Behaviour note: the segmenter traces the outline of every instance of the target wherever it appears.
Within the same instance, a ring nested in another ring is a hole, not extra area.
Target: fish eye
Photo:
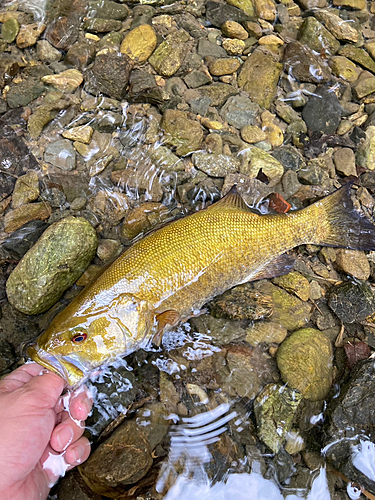
[[[72,342],[79,344],[79,343],[83,343],[87,338],[87,334],[85,333],[78,333],[80,334],[76,334],[73,338],[72,336]]]

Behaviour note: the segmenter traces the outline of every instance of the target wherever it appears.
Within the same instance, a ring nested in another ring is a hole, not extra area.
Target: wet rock
[[[23,80],[16,84],[11,84],[9,90],[6,95],[6,99],[7,103],[10,108],[16,108],[22,106],[26,106],[35,99],[39,97],[45,90],[45,86],[40,81],[38,78],[27,77],[23,79]]]
[[[357,43],[360,39],[360,31],[354,27],[354,23],[349,22],[346,20],[340,18],[339,11],[333,12],[335,11],[321,10],[315,16],[319,21],[323,23],[328,30],[332,33],[337,40],[346,41]]]
[[[53,47],[47,40],[39,40],[37,43],[37,56],[40,61],[47,63],[51,63],[60,60],[62,56],[61,52]]]
[[[206,314],[190,320],[191,325],[194,331],[208,336],[213,344],[221,346],[227,345],[233,342],[240,342],[244,340],[246,336],[246,330],[240,326],[237,321],[231,321],[225,318],[217,318]]]
[[[221,59],[217,59],[210,63],[209,68],[210,73],[214,76],[218,76],[229,75],[237,71],[241,64],[236,58],[223,58]]]
[[[314,51],[319,53],[323,49],[331,55],[335,54],[340,49],[340,42],[314,17],[309,17],[305,19],[300,28],[299,35],[299,39],[300,43],[305,44]]]
[[[17,47],[22,48],[26,48],[35,45],[39,37],[46,27],[46,25],[41,23],[35,23],[33,24],[23,25],[19,30],[16,40]]]
[[[35,220],[44,220],[48,218],[51,214],[51,207],[46,203],[28,203],[30,204],[25,204],[6,213],[3,220],[4,226],[4,231],[10,233],[18,229],[28,222]]]
[[[360,99],[374,92],[375,92],[375,77],[371,76],[365,78],[360,77],[352,87],[354,92],[355,97],[359,100]]]
[[[236,287],[215,298],[209,305],[210,311],[211,314],[216,317],[222,317],[237,320],[243,319],[256,320],[267,318],[273,314],[273,303],[271,297],[253,290],[252,285],[248,284],[244,284]]]
[[[93,18],[89,18],[84,21],[84,29],[91,33],[102,33],[113,32],[121,30],[122,26],[122,22],[118,20],[108,19]]]
[[[36,108],[36,109],[29,118],[28,123],[28,131],[33,139],[36,139],[42,132],[45,126],[55,118],[60,111],[69,107],[74,101],[74,100],[69,97],[63,97],[59,96],[62,98],[52,99],[51,98],[51,102],[46,102],[40,106]]]
[[[17,261],[21,259],[26,252],[32,247],[48,226],[47,223],[39,220],[35,220],[27,223],[12,233],[0,243],[0,255],[2,250],[4,250],[9,254],[11,258]]]
[[[0,89],[3,89],[4,86],[9,83],[14,75],[16,75],[19,69],[19,65],[16,59],[9,54],[0,54]]]
[[[75,69],[70,69],[56,75],[47,75],[42,77],[42,82],[46,84],[50,85],[59,90],[63,92],[72,93],[76,90],[83,81],[83,76],[81,72]]]
[[[260,171],[267,177],[269,186],[272,187],[276,185],[281,179],[284,173],[284,169],[281,163],[275,158],[265,151],[257,147],[251,146],[248,149],[241,152],[241,160],[240,173],[244,174],[252,178],[256,178]]]
[[[372,289],[364,282],[356,282],[346,282],[335,286],[331,288],[328,301],[329,306],[340,319],[344,323],[348,323],[361,322],[367,317],[373,314],[375,310],[375,298]]]
[[[319,87],[314,91],[314,95],[310,96],[308,101],[302,111],[302,116],[308,128],[313,131],[319,131],[330,135],[336,131],[341,119],[341,113],[342,109],[336,94],[323,87]]]
[[[129,14],[129,10],[127,6],[110,0],[95,0],[89,2],[88,17],[92,18],[93,17],[105,19],[110,19],[123,21],[127,18]]]
[[[325,450],[326,454],[333,463],[334,467],[339,470],[352,481],[356,481],[360,485],[373,494],[375,493],[375,483],[372,476],[364,466],[372,464],[375,433],[373,417],[375,405],[374,378],[374,361],[370,360],[361,364],[353,371],[350,379],[341,389],[338,398],[333,399],[328,408],[329,421],[326,429]],[[362,460],[356,460],[360,455],[361,450]]]
[[[241,136],[244,141],[248,143],[253,144],[257,143],[261,141],[266,141],[267,137],[266,133],[260,128],[256,126],[249,125],[245,125],[241,130]]]
[[[233,345],[228,348],[226,357],[228,366],[230,373],[223,385],[223,389],[226,390],[226,386],[234,391],[238,396],[250,399],[253,399],[266,384],[278,381],[278,375],[274,360],[259,347],[251,348],[244,345]]]
[[[198,54],[203,58],[207,57],[220,58],[227,58],[227,54],[226,52],[222,47],[215,43],[213,43],[208,40],[204,38],[201,38],[198,43]]]
[[[309,163],[308,165],[300,169],[297,174],[299,182],[306,185],[317,185],[319,186],[323,184],[328,180],[328,176],[327,172],[320,167],[320,166],[313,163]]]
[[[375,126],[369,126],[366,130],[366,138],[364,142],[359,145],[356,155],[356,160],[359,166],[366,168],[368,170],[375,170]],[[371,173],[366,173],[360,178],[366,179],[366,184],[362,183],[363,186],[366,187],[372,186],[372,182],[370,182],[371,177],[370,176]]]
[[[282,343],[277,352],[277,363],[283,380],[289,387],[300,391],[303,397],[309,400],[315,401],[320,400],[325,398],[331,386],[333,373],[333,359],[332,348],[330,340],[321,332],[312,328],[305,328],[295,332]]]
[[[333,0],[333,5],[337,7],[341,7],[353,9],[358,10],[362,10],[366,8],[366,4],[365,0]]]
[[[271,321],[255,322],[253,325],[246,329],[246,340],[250,345],[255,346],[262,343],[271,344],[281,344],[287,335],[287,329],[280,324]]]
[[[294,271],[284,275],[276,278],[272,281],[277,285],[289,292],[293,293],[303,301],[309,300],[310,294],[310,285],[308,280],[301,274],[298,272]]]
[[[209,175],[213,177],[224,177],[229,174],[235,172],[239,170],[240,162],[237,158],[221,154],[197,153],[192,154],[192,160],[195,167]]]
[[[254,4],[255,10],[259,18],[266,20],[271,22],[275,20],[276,16],[276,6],[273,0],[254,0]]]
[[[268,111],[264,111],[261,116],[262,120],[262,130],[266,135],[266,141],[271,144],[272,148],[275,148],[282,145],[284,141],[284,137],[283,132],[275,120],[275,116]]]
[[[81,71],[87,68],[87,67],[94,59],[96,50],[93,43],[81,42],[77,42],[69,48],[64,60],[68,64],[74,66]]]
[[[19,32],[20,26],[18,20],[15,18],[10,18],[2,24],[1,31],[1,38],[10,44],[11,43],[15,40]]]
[[[79,286],[85,287],[86,286],[96,278],[103,268],[104,267],[94,264],[92,264],[88,266],[88,267],[78,280],[77,280],[75,284]]]
[[[64,194],[60,189],[53,187],[54,188],[50,188],[43,191],[40,196],[43,201],[48,202],[51,206],[53,208],[66,208],[66,198]]]
[[[121,52],[126,54],[129,58],[141,64],[145,62],[151,55],[155,49],[157,44],[157,39],[156,34],[153,28],[146,23],[135,28],[126,35],[121,45],[120,50]]]
[[[356,47],[351,44],[348,44],[341,47],[339,51],[339,55],[346,57],[350,60],[360,65],[364,68],[375,74],[375,62],[367,52],[363,49]]]
[[[295,78],[303,82],[318,83],[329,81],[330,77],[331,77],[329,69],[322,59],[314,54],[314,52],[307,46],[297,41],[287,44],[284,53],[284,68],[287,73],[292,75]]]
[[[16,362],[16,357],[13,349],[10,343],[5,339],[1,339],[0,342],[0,373],[4,372],[6,369],[10,368],[12,364]]]
[[[271,449],[273,453],[278,453],[288,434],[296,417],[297,411],[302,398],[300,393],[294,389],[276,384],[269,384],[259,393],[254,402],[254,411],[257,423],[259,438]]]
[[[57,490],[57,500],[101,500],[101,496],[94,493],[86,484],[79,474],[78,470],[75,470],[68,473],[59,483]]]
[[[127,97],[133,102],[149,102],[159,104],[163,101],[163,93],[161,88],[157,85],[156,81],[155,76],[143,71],[135,69],[131,73],[129,83],[129,88],[127,93]]]
[[[345,176],[357,176],[355,160],[355,155],[352,149],[348,148],[340,148],[335,151],[333,155],[333,159],[335,164],[335,167],[337,171]]]
[[[166,39],[160,44],[149,58],[149,62],[151,65],[160,75],[169,77],[176,73],[181,66],[183,60],[186,54],[186,42],[189,42],[190,36],[184,30],[178,31],[180,32],[168,35]]]
[[[367,280],[370,275],[370,266],[366,256],[364,252],[362,251],[343,249],[338,249],[336,252],[336,259],[335,263],[338,270],[353,276],[358,279],[363,280]]]
[[[6,289],[9,302],[17,309],[26,314],[38,314],[47,310],[59,299],[63,292],[73,284],[84,271],[95,254],[97,245],[97,239],[96,232],[84,218],[67,217],[49,227],[38,241],[26,254],[11,274],[7,282]],[[46,206],[45,202],[39,205]]]
[[[112,260],[120,254],[121,250],[121,245],[118,240],[108,239],[101,239],[98,244],[97,255],[102,262],[107,262]]]
[[[254,7],[252,1],[250,0],[228,0],[227,3],[232,6],[236,7],[244,12],[251,18],[255,17]]]
[[[119,52],[110,52],[106,53],[97,53],[93,66],[87,71],[85,85],[86,90],[94,95],[101,92],[115,99],[121,99],[124,97],[130,74],[133,64],[132,60],[126,55]]]
[[[44,160],[49,163],[65,171],[70,171],[75,168],[76,158],[76,154],[74,148],[69,140],[62,139],[57,141],[50,143],[47,147],[44,154]]]
[[[240,23],[249,20],[249,16],[243,11],[231,5],[226,4],[212,1],[208,1],[206,4],[206,19],[214,26],[220,28],[225,22],[229,20],[234,21]]]
[[[262,107],[269,109],[276,95],[277,85],[282,69],[282,65],[270,52],[264,52],[258,48],[248,57],[241,68],[238,78],[238,85],[249,93],[250,98]]]
[[[78,141],[87,144],[91,141],[93,130],[90,125],[81,125],[83,126],[74,127],[64,131],[62,134],[63,138],[69,139],[73,141]]]
[[[16,208],[20,206],[35,200],[38,198],[40,190],[39,189],[39,180],[38,175],[36,171],[29,171],[28,173],[18,178],[15,185],[14,191],[12,195],[12,208]]]
[[[358,78],[360,70],[356,66],[354,63],[347,58],[342,56],[335,56],[330,59],[329,63],[332,70],[332,73],[336,76],[344,79],[353,84]]]
[[[274,310],[272,318],[272,322],[279,323],[289,331],[293,331],[306,325],[310,319],[311,305],[302,301],[296,297],[289,294],[284,290],[268,282],[259,282],[254,285],[255,289],[260,292],[271,296],[274,304]]]
[[[294,172],[298,172],[305,165],[303,156],[299,153],[297,149],[292,146],[287,145],[283,146],[272,152],[272,156],[276,158],[284,167],[287,170],[291,170]]]
[[[223,40],[222,45],[223,47],[229,55],[237,55],[237,56],[241,55],[244,51],[246,47],[245,41],[236,39],[229,39],[229,38]]]
[[[128,199],[125,194],[121,192],[111,191],[104,189],[97,192],[96,196],[90,201],[89,206],[95,214],[99,215],[101,219],[106,220],[113,225],[118,224],[125,216],[129,207]]]
[[[145,406],[137,412],[135,418],[126,421],[112,433],[110,437],[92,453],[89,459],[81,466],[80,471],[83,478],[93,491],[105,495],[123,491],[120,487],[135,483],[147,474],[153,463],[154,449],[161,441],[167,432],[169,423],[166,419],[167,414],[163,403],[153,403]]]
[[[249,37],[248,33],[242,26],[242,25],[234,21],[225,21],[221,27],[221,30],[224,35],[230,38],[236,38],[241,40],[245,40]]]
[[[247,96],[230,96],[220,111],[220,116],[231,125],[239,129],[241,129],[247,125],[257,125],[259,120],[260,110],[259,106],[251,101]]]
[[[182,156],[199,149],[203,139],[203,131],[198,121],[190,120],[185,112],[169,109],[164,114],[160,126],[164,132],[166,144],[176,147],[176,154]]]
[[[223,83],[215,83],[213,84],[204,86],[198,89],[190,89],[185,92],[184,96],[187,102],[189,102],[193,99],[200,97],[206,97],[210,98],[212,106],[216,106],[221,107],[226,102],[229,97],[234,95],[239,92],[233,86]]]
[[[196,88],[211,82],[212,81],[210,77],[205,73],[201,71],[194,70],[188,74],[184,79],[184,81],[189,88]]]

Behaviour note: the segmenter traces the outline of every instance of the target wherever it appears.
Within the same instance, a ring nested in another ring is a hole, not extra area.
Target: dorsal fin
[[[253,213],[251,209],[248,207],[239,193],[235,184],[232,187],[225,196],[208,208],[208,210],[212,210],[219,209],[221,210],[226,209],[230,209],[247,211]]]

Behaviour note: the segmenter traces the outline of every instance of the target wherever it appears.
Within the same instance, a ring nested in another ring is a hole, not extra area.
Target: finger
[[[66,403],[65,409],[69,412],[71,418],[80,421],[86,419],[91,411],[92,407],[92,399],[89,397],[87,388],[84,386],[82,386],[76,390],[77,391],[72,392],[69,399]]]
[[[57,453],[48,445],[42,456],[40,462],[43,470],[47,477],[48,482],[48,486],[51,487],[56,483],[60,476],[64,476],[68,469],[69,465],[65,460],[65,452],[61,453]]]
[[[42,372],[42,375],[34,377],[25,384],[25,389],[31,393],[38,395],[36,403],[39,408],[50,409],[55,407],[66,384],[66,382],[59,376],[51,372]]]
[[[4,377],[0,382],[0,392],[4,392],[13,391],[21,387],[27,383],[35,377],[41,374],[45,369],[37,363],[33,362],[34,363],[28,363],[18,368],[9,374]]]
[[[62,420],[60,424],[56,426],[52,433],[50,441],[50,445],[55,451],[60,452],[64,450],[71,444],[78,440],[82,435],[84,431],[84,427],[81,423],[77,424],[78,421],[73,421],[67,412],[62,412]]]
[[[69,465],[69,470],[75,466],[84,462],[88,458],[90,454],[91,448],[89,440],[85,437],[81,437],[78,441],[68,447],[66,451],[64,456],[65,460]]]

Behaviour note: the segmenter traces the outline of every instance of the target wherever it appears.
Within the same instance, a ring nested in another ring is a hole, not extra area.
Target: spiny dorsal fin
[[[230,209],[247,211],[253,213],[249,207],[246,204],[241,196],[238,192],[236,185],[233,185],[229,192],[225,196],[208,208],[208,210],[213,209],[211,210],[219,209],[221,210],[226,209]]]

